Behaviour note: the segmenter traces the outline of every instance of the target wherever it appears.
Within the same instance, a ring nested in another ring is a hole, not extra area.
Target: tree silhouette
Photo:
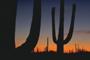
[[[57,53],[62,56],[63,54],[64,49],[63,51],[63,49],[65,44],[67,44],[71,39],[73,34],[74,26],[75,14],[76,10],[76,6],[77,5],[73,4],[72,13],[71,22],[69,32],[65,40],[64,39],[64,0],[60,0],[60,19],[59,30],[58,39],[56,38],[55,31],[55,7],[52,8],[52,34],[54,43],[58,44],[57,45]]]
[[[35,47],[38,41],[40,33],[41,21],[41,0],[34,0],[34,4],[33,13],[32,20],[31,29],[29,35],[26,40],[26,42],[19,47],[17,48],[25,50],[29,52],[31,52]]]

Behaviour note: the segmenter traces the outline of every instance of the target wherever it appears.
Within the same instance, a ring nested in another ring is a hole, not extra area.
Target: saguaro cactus
[[[5,53],[8,54],[6,53],[7,51],[10,55],[9,51],[10,53],[13,49],[14,51],[15,45],[15,28],[16,14],[16,6],[17,8],[16,4],[16,0],[5,0],[7,1],[1,0],[0,3],[0,29],[1,27],[0,32],[0,54],[3,53],[3,54]]]
[[[29,51],[32,51],[36,45],[38,41],[40,32],[41,22],[41,0],[34,0],[34,4],[33,13],[32,21],[31,28],[29,35],[26,40],[26,42],[19,47],[17,48],[21,48]]]
[[[72,14],[70,27],[69,32],[65,40],[64,39],[64,0],[60,0],[61,4],[60,2],[60,18],[59,31],[58,38],[56,38],[55,31],[55,8],[53,6],[52,11],[52,34],[53,40],[57,45],[57,53],[61,55],[63,55],[63,53],[64,49],[63,49],[65,44],[66,44],[71,40],[73,33],[74,27],[75,15],[76,9],[76,5],[74,3],[72,9]]]

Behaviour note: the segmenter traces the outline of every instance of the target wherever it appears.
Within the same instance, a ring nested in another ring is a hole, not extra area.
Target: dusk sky
[[[75,48],[75,43],[77,42],[79,44],[80,48],[83,48],[89,51],[90,51],[90,0],[70,0],[65,0],[65,28],[64,26],[65,30],[64,32],[66,33],[64,34],[66,37],[68,32],[71,19],[72,5],[74,2],[75,1],[76,5],[76,10],[75,25],[74,32],[73,36],[71,40],[68,44],[65,45],[65,50],[64,48],[65,52],[66,52],[70,50],[74,50]],[[39,40],[37,45],[35,49],[35,51],[38,47],[40,51],[43,51],[46,46],[46,42],[48,37],[49,39],[49,50],[56,50],[56,46],[53,42],[52,37],[52,24],[51,13],[51,9],[52,7],[56,7],[55,15],[56,31],[56,35],[58,35],[59,21],[59,16],[60,8],[59,3],[60,5],[59,1],[61,0],[41,0],[42,2],[42,9],[41,24],[41,28]],[[16,47],[20,46],[21,44],[25,42],[30,30],[30,29],[32,18],[33,12],[32,14],[33,10],[33,1],[35,0],[18,0],[17,3],[17,9],[16,24],[16,32],[15,37],[16,35],[15,39],[16,43]]]

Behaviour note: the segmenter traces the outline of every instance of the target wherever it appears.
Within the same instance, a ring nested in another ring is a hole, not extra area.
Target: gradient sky
[[[68,44],[65,45],[65,49],[64,49],[65,51],[74,50],[75,45],[76,41],[78,45],[79,43],[80,48],[84,48],[88,50],[89,52],[90,50],[90,43],[89,45],[90,41],[90,0],[76,0],[77,12],[76,10],[76,14],[75,25],[74,32],[73,36],[71,40]],[[56,26],[56,35],[58,35],[58,29],[59,25],[58,27],[59,23],[58,24],[59,20],[59,8],[60,8],[59,4],[59,0],[42,0],[42,11],[41,24],[41,28],[40,37],[37,45],[35,49],[36,51],[37,47],[40,51],[43,51],[45,49],[46,45],[47,38],[49,38],[49,50],[56,50],[56,45],[53,43],[52,38],[52,25],[51,21],[52,23],[51,16],[51,9],[52,7],[56,7],[56,11],[55,15],[56,14],[55,18],[57,19],[55,20]],[[20,46],[21,44],[25,42],[30,30],[31,23],[32,19],[33,5],[33,0],[18,0],[17,5],[17,9],[16,24],[16,38],[15,36],[16,47]],[[73,1],[75,1],[75,0],[69,0],[65,0],[65,28],[64,26],[65,30],[65,36],[67,36],[68,31],[70,23],[71,17],[72,7]]]

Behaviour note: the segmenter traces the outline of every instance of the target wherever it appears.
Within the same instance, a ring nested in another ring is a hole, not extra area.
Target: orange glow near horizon
[[[72,51],[75,52],[75,44],[66,44],[64,47],[64,52],[68,53],[68,52]],[[46,47],[44,44],[39,44],[41,43],[37,44],[37,45],[34,50],[36,53],[38,49],[39,52],[44,52]],[[50,43],[52,44],[49,44],[48,49],[50,51],[56,51],[57,49],[56,45],[54,43]],[[88,51],[90,51],[90,46],[89,48],[87,43],[86,45],[84,44],[80,44],[79,48],[82,49],[82,48]],[[21,40],[17,40],[19,41],[16,41],[16,48],[21,45],[21,44],[25,42],[26,41]],[[86,48],[86,46],[87,46],[87,47]]]

